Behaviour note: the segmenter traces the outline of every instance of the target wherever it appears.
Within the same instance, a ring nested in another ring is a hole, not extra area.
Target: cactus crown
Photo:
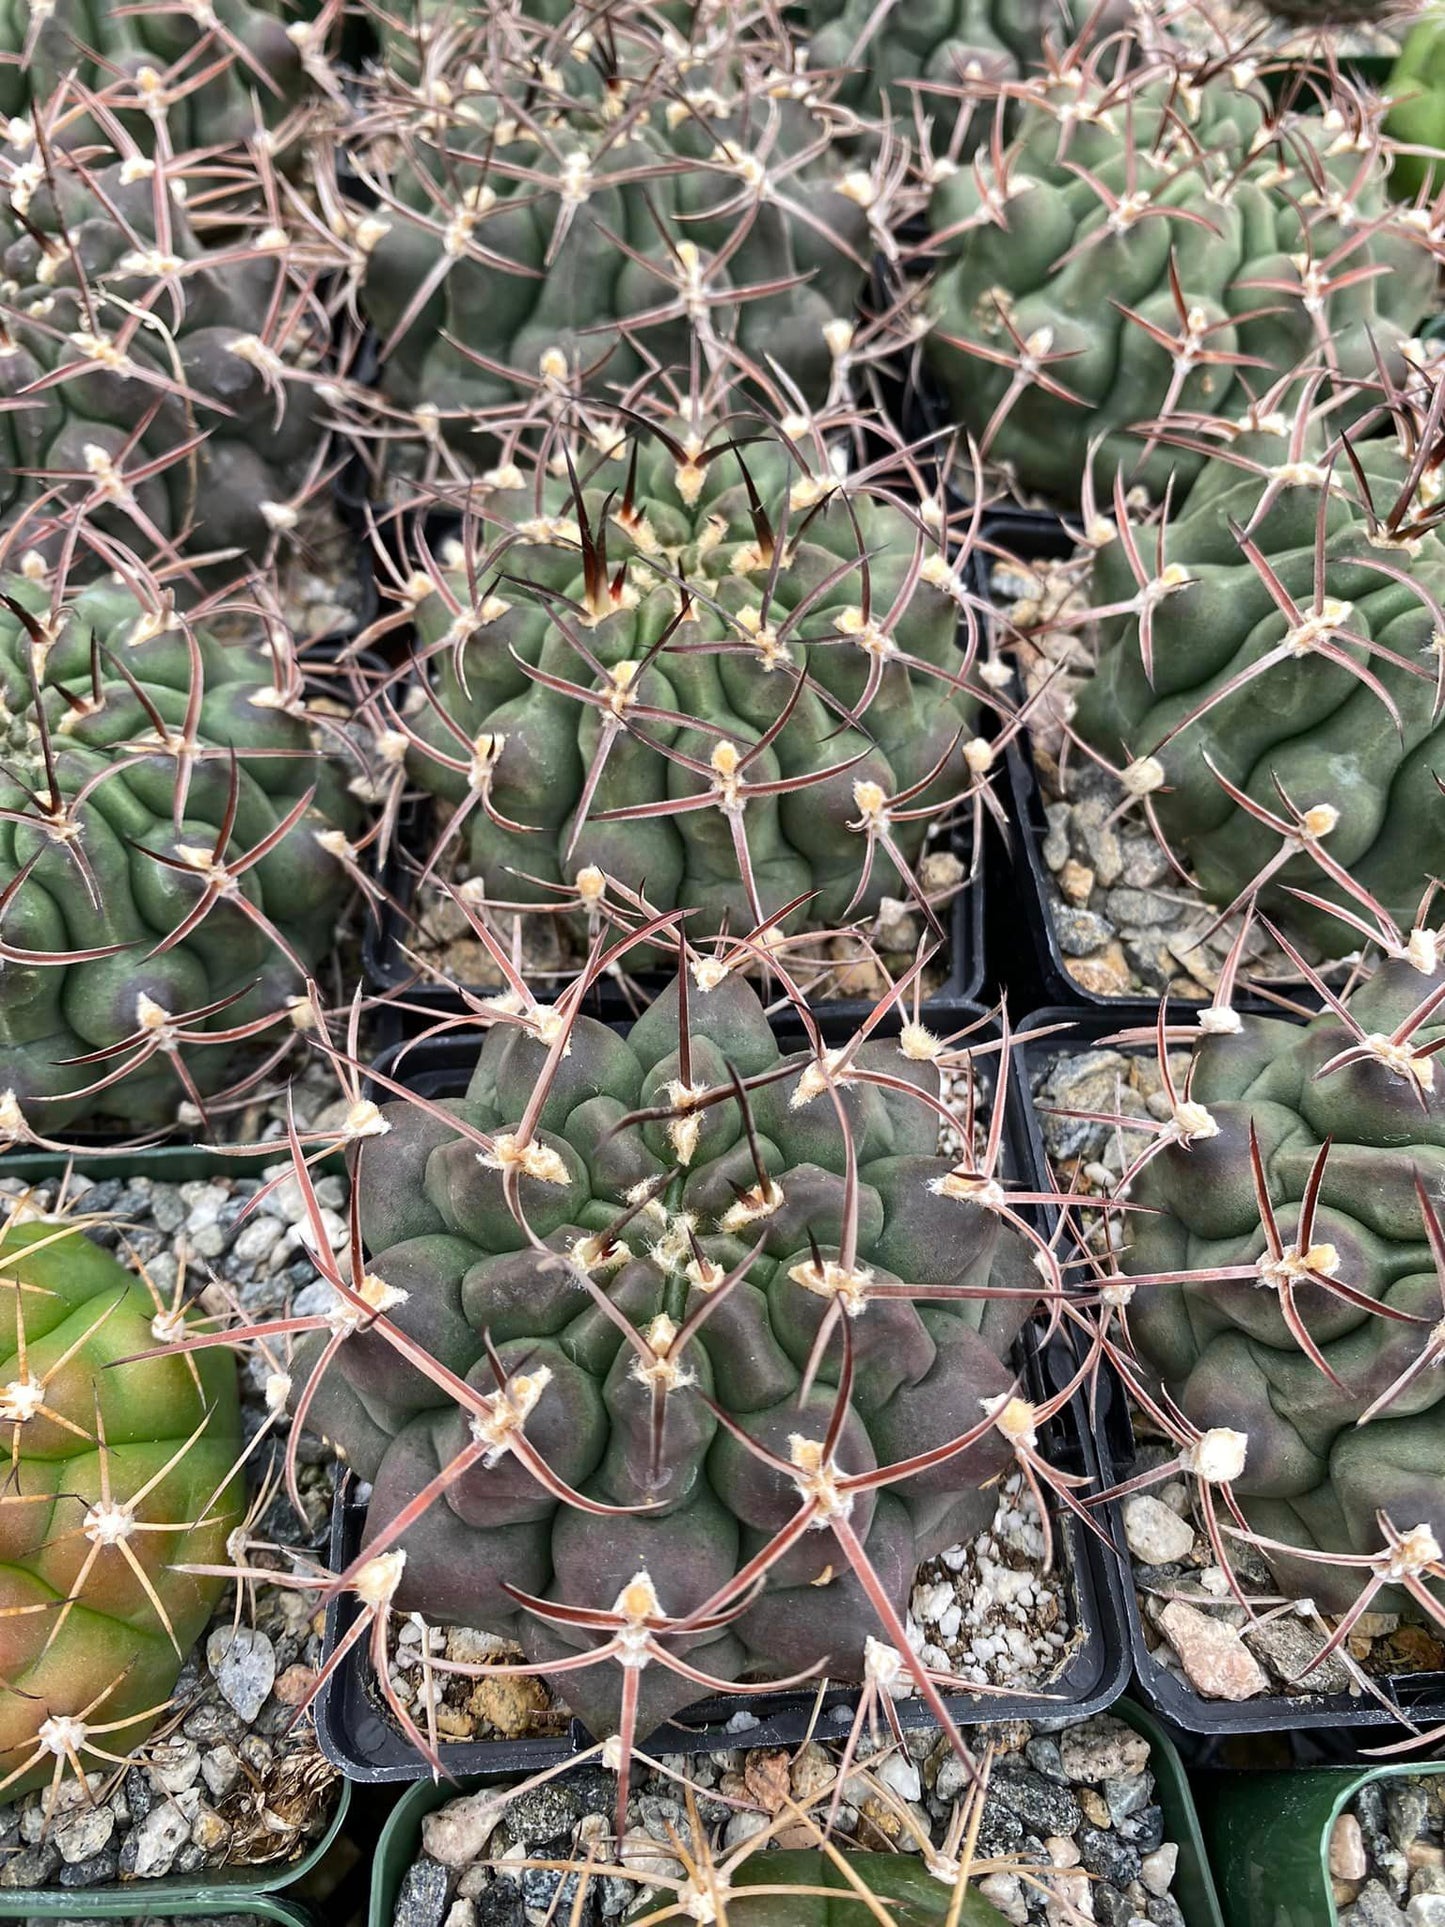
[[[589,441],[553,441],[554,454],[504,463],[470,492],[460,543],[403,581],[402,615],[416,615],[427,694],[409,712],[386,697],[378,707],[383,734],[405,741],[415,777],[453,809],[430,868],[468,837],[474,905],[571,902],[590,921],[694,905],[697,934],[803,922],[815,929],[874,915],[885,895],[911,898],[937,937],[939,916],[915,872],[926,828],[981,803],[992,763],[972,756],[978,695],[972,672],[974,623],[958,536],[943,509],[912,509],[883,472],[846,473],[819,431],[793,421],[785,431],[749,414],[652,420],[630,411],[624,418],[593,416]]]

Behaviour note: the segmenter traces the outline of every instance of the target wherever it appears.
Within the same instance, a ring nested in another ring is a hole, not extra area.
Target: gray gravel
[[[998,1751],[977,1837],[976,1860],[1006,1858],[1012,1866],[981,1877],[980,1889],[1014,1927],[1057,1927],[1070,1903],[1107,1927],[1183,1927],[1172,1893],[1179,1848],[1166,1837],[1146,1740],[1111,1715],[1080,1722],[994,1725],[972,1730],[980,1752],[991,1740]],[[446,1803],[423,1824],[424,1851],[406,1873],[393,1916],[393,1927],[486,1927],[541,1918],[561,1888],[572,1906],[578,1874],[521,1865],[529,1859],[584,1860],[589,1848],[615,1866],[619,1857],[610,1833],[616,1781],[600,1768],[587,1766],[522,1793],[497,1811],[492,1789]],[[667,1756],[633,1783],[620,1859],[629,1876],[592,1876],[580,1905],[583,1927],[622,1916],[648,1889],[647,1875],[683,1877],[672,1835],[696,1853],[706,1845],[719,1857],[762,1831],[788,1798],[825,1823],[842,1741],[813,1739],[796,1749]],[[832,1833],[842,1848],[952,1852],[969,1784],[965,1769],[936,1729],[910,1731],[898,1750],[880,1724],[881,1745],[863,1731]],[[778,1845],[814,1845],[817,1836],[800,1825],[795,1840],[785,1828]],[[688,1807],[690,1787],[704,1841],[693,1840]]]

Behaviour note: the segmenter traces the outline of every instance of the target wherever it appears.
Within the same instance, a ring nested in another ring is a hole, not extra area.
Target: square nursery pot
[[[496,986],[460,985],[419,980],[403,949],[415,897],[417,872],[429,854],[428,833],[434,813],[431,799],[423,794],[415,797],[402,809],[392,847],[379,867],[378,880],[388,897],[377,918],[368,917],[363,940],[363,970],[368,988],[383,996],[396,993],[408,1008],[393,1014],[402,1034],[412,1034],[426,1022],[467,1010],[466,993],[477,999],[495,993]],[[924,1001],[924,1008],[942,1022],[952,1008],[980,997],[985,983],[985,864],[967,826],[955,825],[944,844],[969,872],[977,859],[977,873],[942,907],[940,918],[947,931],[947,976]],[[607,1021],[626,1019],[633,1013],[613,980],[608,979],[593,987],[586,1008]],[[809,1000],[818,1013],[860,1019],[872,1006],[860,997]],[[647,1000],[667,981],[662,973],[642,972],[637,979]],[[550,996],[564,988],[562,980],[534,987]],[[402,690],[410,687],[418,675],[414,665]]]
[[[1165,1838],[1179,1844],[1179,1859],[1173,1890],[1186,1927],[1224,1927],[1198,1816],[1188,1780],[1171,1740],[1147,1711],[1129,1700],[1116,1700],[1108,1710],[1150,1741],[1150,1768],[1156,1783],[1155,1796],[1164,1812]],[[391,1927],[402,1880],[421,1850],[421,1824],[425,1816],[449,1800],[494,1782],[504,1775],[496,1772],[456,1782],[417,1781],[397,1802],[381,1834],[374,1857],[367,1927]],[[727,1745],[739,1745],[737,1736],[728,1735]]]
[[[1376,1782],[1445,1774],[1445,1764],[1416,1761],[1370,1769],[1324,1768],[1301,1771],[1202,1776],[1200,1805],[1206,1837],[1228,1927],[1338,1927],[1339,1915],[1333,1896],[1327,1855],[1334,1823],[1362,1788]]]
[[[1128,1682],[1129,1659],[1119,1635],[1125,1606],[1117,1561],[1066,1510],[1055,1521],[1060,1571],[1068,1574],[1073,1622],[1083,1635],[1059,1676],[1034,1692],[944,1694],[951,1715],[959,1725],[1064,1714],[1081,1718],[1110,1707]],[[321,1750],[351,1779],[368,1782],[418,1780],[430,1774],[427,1765],[372,1694],[361,1642],[348,1653],[319,1693],[315,1710]],[[700,1702],[657,1731],[648,1744],[664,1753],[798,1744],[812,1728],[817,1690],[771,1691],[761,1684],[756,1693],[718,1696]],[[565,1735],[533,1739],[445,1742],[442,1762],[450,1775],[524,1775],[575,1756],[593,1743],[586,1729],[574,1719]],[[476,1044],[451,1034],[397,1047],[377,1066],[429,1099],[447,1099],[463,1094],[478,1051]],[[1049,1460],[1069,1472],[1098,1476],[1085,1404],[1077,1396],[1041,1435]],[[339,1572],[359,1552],[366,1513],[349,1476],[338,1487],[333,1510],[330,1565]],[[328,1603],[324,1653],[328,1657],[355,1622],[358,1603],[348,1594]],[[826,1694],[820,1728],[842,1731],[850,1719],[858,1689],[842,1682]],[[1026,1338],[1021,1348],[1025,1376],[1036,1399],[1065,1366],[1040,1355]],[[904,1726],[927,1726],[931,1718],[922,1699],[910,1698],[897,1703]],[[851,1025],[830,1013],[821,1020],[825,1040],[839,1043],[851,1035]],[[727,1724],[737,1712],[750,1713],[758,1723],[738,1733]],[[1016,1150],[1009,1150],[1009,1168],[1024,1169]]]
[[[337,1784],[335,1809],[323,1833],[296,1859],[228,1870],[223,1866],[173,1878],[131,1879],[88,1889],[0,1887],[0,1919],[58,1917],[67,1920],[124,1916],[154,1918],[248,1914],[289,1927],[309,1927],[312,1918],[304,1903],[279,1898],[316,1868],[343,1829],[351,1799],[351,1787],[343,1777]],[[204,1148],[180,1144],[136,1151],[127,1159],[78,1155],[72,1159],[47,1153],[14,1153],[0,1160],[0,1176],[18,1176],[35,1182],[59,1177],[72,1168],[94,1178],[145,1177],[168,1184],[247,1175],[245,1167]],[[339,1159],[328,1159],[328,1168],[343,1170]]]
[[[1240,1735],[1277,1734],[1296,1757],[1307,1759],[1358,1757],[1358,1745],[1386,1743],[1395,1734],[1407,1736],[1404,1718],[1424,1730],[1445,1724],[1445,1672],[1419,1672],[1377,1679],[1388,1705],[1365,1693],[1263,1693],[1237,1703],[1207,1698],[1154,1657],[1147,1644],[1117,1506],[1109,1508],[1108,1531],[1119,1553],[1102,1557],[1119,1569],[1124,1605],[1123,1625],[1132,1656],[1135,1692],[1176,1732],[1201,1737],[1188,1749],[1192,1760],[1208,1761],[1227,1751],[1232,1762],[1240,1752],[1228,1742]],[[1123,1001],[1107,1013],[1054,1007],[1035,1012],[1019,1027],[1024,1030],[1069,1022],[1073,1031],[1015,1046],[1009,1136],[1030,1164],[1023,1167],[1036,1190],[1049,1188],[1049,1168],[1040,1118],[1033,1099],[1033,1083],[1046,1061],[1071,1051],[1085,1052],[1116,1030],[1154,1025],[1157,1004]],[[1095,1407],[1094,1444],[1106,1487],[1125,1480],[1132,1474],[1136,1449],[1131,1417],[1119,1381],[1111,1373],[1099,1377]],[[1312,1927],[1326,1916],[1310,1917]]]

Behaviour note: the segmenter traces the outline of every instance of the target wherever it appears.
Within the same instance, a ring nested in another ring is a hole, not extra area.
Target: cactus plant
[[[884,895],[911,895],[936,920],[912,873],[928,827],[977,794],[989,759],[972,740],[971,656],[957,646],[964,590],[944,518],[921,517],[868,477],[840,482],[811,438],[740,417],[710,432],[687,419],[610,434],[579,475],[509,466],[479,492],[460,570],[424,575],[416,616],[430,700],[386,720],[410,741],[409,766],[420,783],[453,808],[439,851],[469,837],[471,870],[491,900],[547,903],[561,886],[606,877],[660,909],[687,905],[692,935],[751,929],[808,899],[792,920],[824,927],[875,913]]]
[[[729,33],[700,50],[648,26],[649,10],[639,7],[609,15],[607,32],[567,40],[509,17],[448,38],[446,59],[415,84],[394,73],[379,78],[354,167],[377,203],[359,214],[369,249],[360,299],[381,340],[381,386],[389,403],[413,415],[413,433],[447,437],[460,454],[487,454],[477,432],[527,406],[559,407],[578,396],[619,395],[658,368],[753,369],[766,387],[774,369],[811,403],[820,403],[843,380],[875,237],[886,237],[890,179],[843,156],[825,86],[788,70],[770,43],[755,47]]]
[[[164,120],[166,145],[173,151],[247,144],[265,124],[276,124],[306,99],[338,5],[330,0],[317,19],[295,20],[295,10],[266,0],[211,0],[204,6],[133,8],[96,0],[15,0],[0,28],[0,114],[12,121],[48,104],[64,89],[71,98],[57,133],[65,146],[80,147],[94,139],[100,123],[117,120],[148,152],[154,144],[154,122]]]
[[[1336,998],[1309,1024],[1219,1012],[1197,1041],[1182,1098],[1165,1076],[1172,1107],[1129,1173],[1130,1220],[1109,1302],[1122,1308],[1136,1384],[1165,1433],[1182,1444],[1181,1466],[1226,1491],[1240,1527],[1247,1525],[1286,1589],[1344,1616],[1329,1646],[1340,1644],[1363,1609],[1410,1610],[1444,1619],[1445,1413],[1439,1371],[1445,1279],[1445,1125],[1434,1058],[1445,1039],[1440,1010],[1445,984],[1437,938],[1420,929],[1408,955],[1388,960],[1344,1002]],[[1170,1475],[1171,1461],[1134,1484]]]
[[[975,87],[986,104],[989,87],[1026,71],[1040,57],[1046,10],[1043,0],[994,4],[987,0],[884,0],[803,0],[796,11],[807,34],[808,60],[812,70],[841,69],[846,76],[841,98],[866,117],[885,114],[905,133],[921,121],[931,122],[934,151],[949,145],[954,124],[964,109],[960,90]],[[987,121],[992,107],[975,108],[972,119]]]
[[[346,835],[357,815],[339,766],[320,752],[295,667],[252,642],[225,643],[177,613],[165,591],[140,577],[66,593],[28,577],[0,577],[0,677],[5,751],[0,783],[0,1085],[4,1136],[11,1142],[49,1141],[70,1124],[144,1127],[206,1119],[205,1097],[218,1089],[243,1039],[310,1021],[306,971],[328,949],[356,862]]]
[[[1158,828],[1191,866],[1207,900],[1231,908],[1253,899],[1328,955],[1342,955],[1383,922],[1408,928],[1417,902],[1445,863],[1445,805],[1435,775],[1445,749],[1438,693],[1445,557],[1431,471],[1437,418],[1397,398],[1396,434],[1344,443],[1304,406],[1290,419],[1257,414],[1207,458],[1183,510],[1153,529],[1136,523],[1116,490],[1117,539],[1098,538],[1091,588],[1101,635],[1097,671],[1080,695],[1074,726],[1084,741],[1125,762],[1125,787],[1150,801]]]
[[[1388,105],[1384,126],[1392,141],[1398,144],[1390,177],[1390,191],[1401,198],[1432,197],[1439,191],[1445,167],[1445,22],[1438,9],[1431,9],[1412,24],[1383,89]]]
[[[10,1799],[33,1787],[121,1764],[163,1712],[186,1652],[204,1627],[222,1587],[183,1568],[219,1558],[240,1512],[240,1483],[231,1472],[241,1449],[235,1366],[228,1354],[156,1353],[184,1336],[185,1318],[156,1303],[144,1283],[80,1230],[41,1216],[13,1213],[0,1236],[0,1414],[10,1451],[0,1519],[4,1553],[0,1600],[0,1787]]]
[[[1090,455],[1106,477],[1119,468],[1158,498],[1170,481],[1181,496],[1201,458],[1168,445],[1168,418],[1181,412],[1225,416],[1302,363],[1320,366],[1338,383],[1404,376],[1403,344],[1430,311],[1439,244],[1429,221],[1392,206],[1384,191],[1389,162],[1376,111],[1355,100],[1314,114],[1272,102],[1261,84],[1240,73],[1173,67],[1157,56],[1121,77],[1109,46],[1064,56],[1044,78],[1005,90],[1020,103],[1016,133],[966,169],[945,170],[929,206],[937,271],[928,299],[927,355],[963,427],[1019,487],[1075,504]]]
[[[295,523],[321,472],[326,450],[310,387],[329,341],[329,326],[310,285],[315,269],[294,266],[284,231],[243,213],[247,197],[264,208],[268,177],[242,158],[227,162],[225,215],[186,214],[208,172],[197,156],[147,157],[120,135],[117,146],[72,158],[18,123],[0,157],[0,263],[7,324],[0,378],[5,404],[0,454],[3,524],[14,564],[22,551],[89,556],[88,530],[158,566],[175,566],[179,556],[243,557],[217,563],[227,580],[267,554]]]
[[[633,1736],[743,1673],[861,1675],[891,1649],[893,1679],[906,1664],[950,1737],[956,1732],[931,1676],[905,1642],[900,1612],[918,1560],[991,1515],[990,1482],[1013,1463],[1072,1506],[1078,1478],[1047,1466],[1038,1433],[1074,1389],[1030,1405],[1005,1358],[1044,1286],[997,1173],[1000,1112],[982,1149],[939,1157],[939,1068],[970,1061],[915,1023],[889,1043],[869,1036],[883,1010],[842,1047],[782,1054],[752,988],[713,958],[697,956],[624,1037],[576,1012],[581,990],[548,1009],[519,990],[496,1007],[465,1100],[441,1105],[415,1095],[384,1107],[382,1130],[357,1143],[352,1250],[328,1272],[338,1296],[333,1312],[297,1320],[295,1426],[319,1430],[371,1486],[363,1552],[337,1583],[355,1587],[375,1628],[392,1605],[511,1635],[594,1731]],[[1053,1254],[1030,1232],[1056,1284]]]

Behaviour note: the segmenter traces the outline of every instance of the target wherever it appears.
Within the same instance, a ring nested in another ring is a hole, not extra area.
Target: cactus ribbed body
[[[1390,1320],[1302,1279],[1294,1303],[1339,1384],[1332,1383],[1292,1336],[1266,1270],[1256,1277],[1139,1286],[1128,1313],[1132,1343],[1193,1422],[1203,1429],[1227,1427],[1248,1437],[1244,1471],[1232,1486],[1256,1532],[1326,1554],[1370,1554],[1380,1549],[1379,1509],[1405,1534],[1424,1523],[1445,1542],[1445,1382],[1438,1367],[1422,1372],[1366,1424],[1358,1423],[1430,1341],[1440,1317],[1441,1293],[1416,1187],[1418,1180],[1438,1211],[1445,1203],[1445,1113],[1432,1057],[1416,1057],[1414,1073],[1384,1046],[1442,979],[1398,962],[1385,964],[1348,1002],[1352,1018],[1374,1045],[1358,1062],[1327,1070],[1330,1060],[1356,1043],[1355,1032],[1330,1010],[1306,1026],[1247,1016],[1237,1034],[1209,1036],[1197,1045],[1191,1099],[1206,1108],[1218,1131],[1171,1144],[1150,1159],[1134,1185],[1124,1268],[1135,1275],[1255,1264],[1268,1259],[1248,1144],[1254,1125],[1287,1259],[1315,1160],[1330,1140],[1307,1259],[1318,1271],[1422,1323]],[[1358,1569],[1270,1553],[1283,1582],[1331,1610],[1349,1605],[1362,1580]],[[1445,1036],[1445,1026],[1428,1018],[1410,1039],[1415,1051]]]
[[[157,1306],[143,1284],[84,1234],[38,1219],[9,1226],[0,1237],[0,1429],[9,1452],[0,1520],[0,1777],[39,1757],[33,1769],[7,1784],[7,1797],[48,1781],[68,1746],[88,1764],[83,1729],[107,1729],[94,1746],[121,1757],[139,1744],[159,1716],[189,1647],[200,1634],[221,1591],[221,1582],[178,1571],[182,1565],[220,1563],[240,1508],[240,1482],[230,1474],[241,1447],[235,1364],[226,1351],[139,1359],[159,1343]]]
[[[802,913],[816,926],[874,912],[883,894],[906,895],[894,863],[879,849],[862,893],[868,785],[889,798],[939,771],[908,807],[923,811],[966,789],[970,779],[959,740],[975,706],[960,677],[958,588],[938,542],[887,496],[840,489],[830,472],[811,473],[798,446],[742,417],[735,452],[716,434],[707,448],[639,436],[593,466],[580,495],[590,535],[606,537],[607,567],[589,572],[571,483],[553,476],[493,490],[481,510],[489,539],[469,571],[421,602],[417,616],[443,716],[425,707],[414,714],[415,733],[459,767],[412,749],[413,775],[447,803],[468,804],[471,866],[495,900],[549,901],[547,887],[592,865],[666,908],[688,905],[690,934],[747,928],[809,890],[818,892]],[[607,820],[606,812],[712,793],[703,809]],[[926,825],[921,817],[889,832],[909,863],[920,853]],[[743,760],[795,697],[800,676],[807,681],[782,729],[755,759]],[[745,831],[757,901],[741,877],[734,825]],[[786,781],[790,789],[735,799],[736,787]],[[679,623],[679,580],[696,587],[688,620]],[[770,531],[760,537],[748,485],[750,481]],[[865,619],[863,555],[872,599]]]
[[[1006,1356],[1037,1280],[1020,1244],[977,1199],[946,1187],[935,1113],[911,1093],[938,1091],[937,1068],[879,1040],[858,1047],[858,1068],[889,1071],[912,1090],[846,1081],[839,1087],[857,1154],[856,1252],[850,1267],[841,1242],[849,1216],[844,1135],[812,1057],[782,1058],[754,991],[734,975],[690,995],[690,1057],[682,1057],[675,985],[623,1037],[582,1017],[547,1081],[545,1045],[509,1024],[490,1031],[457,1118],[491,1136],[491,1154],[406,1103],[387,1107],[390,1132],[362,1148],[357,1181],[374,1304],[443,1366],[485,1395],[499,1388],[483,1339],[489,1337],[530,1444],[574,1491],[605,1504],[656,1508],[600,1519],[544,1489],[505,1444],[441,1491],[400,1542],[408,1558],[397,1605],[515,1636],[542,1670],[588,1644],[586,1633],[518,1609],[507,1585],[573,1607],[610,1610],[644,1571],[668,1615],[682,1616],[720,1592],[801,1508],[801,1488],[753,1452],[712,1410],[806,1474],[838,1401],[841,1307],[852,1336],[853,1386],[823,1478],[887,1467],[978,1430],[977,1440],[941,1463],[855,1494],[847,1519],[900,1610],[919,1560],[986,1522],[1011,1450],[985,1414],[1015,1383]],[[372,1328],[346,1335],[315,1391],[309,1419],[373,1485],[366,1533],[372,1538],[476,1436],[453,1396]],[[827,1658],[834,1676],[861,1676],[864,1643],[879,1621],[824,1513],[766,1569],[767,1588],[730,1622],[669,1639],[676,1652],[714,1677],[789,1673]],[[610,1663],[558,1675],[558,1690],[596,1733],[616,1729],[620,1671]],[[642,1732],[700,1693],[656,1664],[640,1674]],[[765,1187],[736,1100],[677,1107],[678,1081],[726,1087],[729,1065],[746,1081]],[[521,1119],[546,1086],[524,1166],[514,1169]],[[799,1397],[821,1321],[833,1317],[808,1396]],[[714,1291],[715,1308],[674,1354],[667,1347]],[[605,1299],[652,1349],[644,1355],[602,1307]],[[988,1295],[1000,1275],[1023,1288],[1015,1297]],[[673,1115],[628,1122],[630,1114],[661,1105]],[[614,1240],[606,1234],[630,1202],[634,1213]],[[979,1296],[929,1297],[963,1285]],[[319,1336],[299,1359],[314,1368]]]
[[[1022,487],[1076,503],[1090,453],[1105,480],[1118,468],[1159,497],[1172,476],[1177,500],[1201,458],[1131,432],[1170,413],[1229,415],[1308,359],[1352,380],[1375,375],[1375,355],[1398,380],[1402,344],[1429,312],[1436,269],[1423,227],[1391,214],[1384,188],[1388,165],[1369,120],[1358,130],[1337,112],[1275,114],[1262,87],[1145,69],[1137,79],[1114,80],[1087,67],[1028,87],[999,179],[990,159],[953,173],[936,189],[929,214],[942,260],[930,298],[930,360],[964,426]]]
[[[736,351],[761,369],[776,367],[813,404],[825,399],[833,382],[840,326],[851,328],[871,257],[869,176],[842,154],[810,84],[784,71],[722,68],[715,87],[668,42],[633,60],[623,35],[622,71],[599,83],[588,49],[541,43],[531,55],[459,51],[434,84],[447,106],[391,103],[396,132],[360,165],[380,186],[379,228],[362,291],[368,316],[384,340],[381,388],[400,408],[438,410],[460,453],[477,457],[474,423],[453,418],[457,410],[497,411],[574,394],[619,395],[654,368],[686,368],[699,350],[706,365],[733,369]]]
[[[151,564],[173,560],[166,550],[181,543],[192,556],[234,549],[259,558],[287,526],[322,441],[309,387],[292,374],[313,364],[318,342],[282,246],[251,253],[240,243],[211,245],[197,234],[167,177],[186,173],[181,163],[86,158],[84,165],[57,154],[43,170],[32,144],[0,153],[0,285],[5,305],[5,338],[0,343],[0,488],[7,533],[23,521],[20,547],[58,553],[74,513]],[[220,564],[228,580],[243,564]]]
[[[1445,727],[1436,713],[1436,608],[1445,592],[1445,537],[1414,518],[1429,505],[1425,492],[1392,537],[1385,524],[1407,485],[1409,466],[1388,439],[1361,440],[1357,472],[1337,454],[1328,476],[1313,456],[1296,464],[1291,482],[1287,425],[1239,438],[1234,452],[1251,466],[1211,459],[1164,537],[1166,591],[1151,600],[1152,676],[1145,672],[1138,614],[1107,618],[1097,673],[1081,692],[1076,721],[1082,735],[1110,755],[1158,758],[1165,786],[1153,798],[1162,829],[1192,866],[1207,900],[1225,906],[1280,852],[1281,835],[1243,810],[1221,785],[1217,772],[1278,817],[1284,811],[1278,786],[1318,832],[1321,847],[1408,930],[1428,881],[1445,867],[1445,802],[1434,779],[1445,754]],[[1359,908],[1301,847],[1260,892],[1261,905],[1332,955],[1356,948],[1357,931],[1289,893],[1294,888]],[[1096,555],[1092,593],[1098,607],[1126,605],[1139,594],[1123,545],[1115,539]],[[1282,608],[1266,574],[1240,545],[1241,528],[1297,608],[1298,621]],[[1327,489],[1324,580],[1316,584],[1316,541],[1321,495]],[[1170,735],[1234,677],[1246,680]],[[1135,536],[1152,558],[1153,531],[1140,527]],[[1247,673],[1271,650],[1279,658],[1260,674]],[[1267,487],[1276,498],[1256,517]]]
[[[41,1135],[78,1120],[122,1118],[133,1128],[173,1122],[184,1093],[165,1049],[91,1097],[75,1095],[111,1076],[123,1059],[68,1063],[217,1004],[194,1028],[223,1031],[284,1008],[305,986],[283,943],[305,961],[325,955],[348,884],[345,870],[317,833],[346,829],[356,813],[338,768],[319,754],[301,702],[278,703],[271,658],[254,644],[223,644],[114,586],[89,588],[62,607],[53,629],[50,591],[29,580],[0,577],[0,729],[4,746],[0,779],[0,886],[13,885],[3,924],[7,954],[0,961],[0,1085]],[[235,773],[232,836],[218,856],[236,861],[270,836],[314,785],[310,809],[176,942],[173,938],[204,896]],[[235,1051],[199,1044],[180,1053],[202,1092],[216,1090]],[[85,961],[34,961],[113,945],[125,947]],[[236,907],[243,896],[266,927]]]

